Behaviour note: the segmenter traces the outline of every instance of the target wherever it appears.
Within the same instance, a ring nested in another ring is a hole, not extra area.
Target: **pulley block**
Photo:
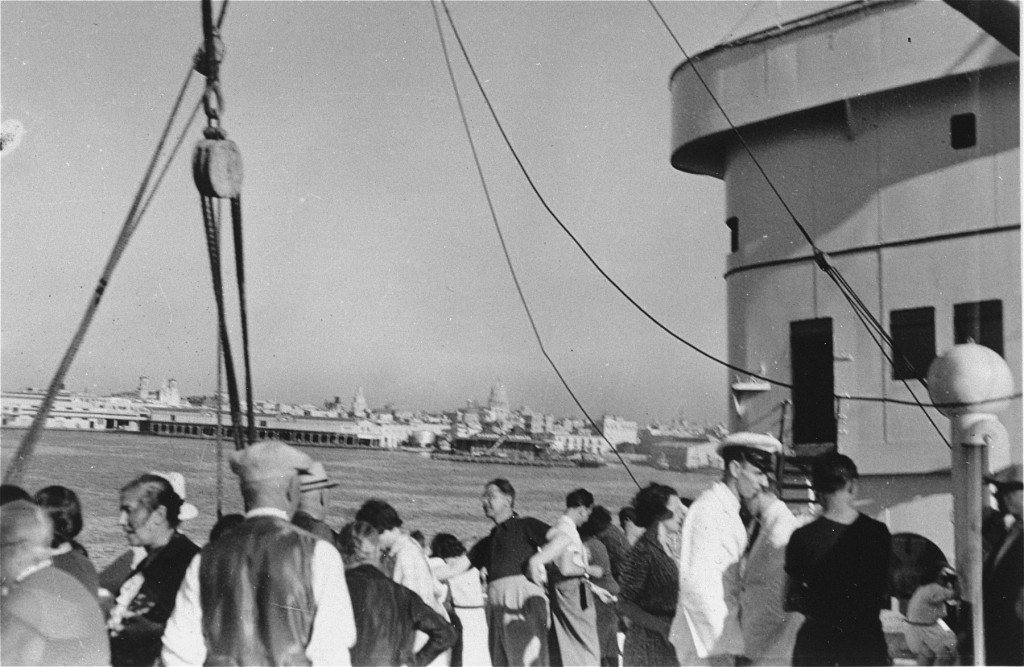
[[[193,172],[194,180],[199,191],[203,196],[230,199],[240,196],[243,173],[243,168],[240,150],[235,142],[215,133],[207,133],[205,138],[197,142],[193,157]]]

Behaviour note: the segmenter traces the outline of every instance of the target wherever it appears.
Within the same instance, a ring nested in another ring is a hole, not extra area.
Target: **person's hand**
[[[528,560],[527,575],[530,580],[539,585],[545,584],[547,580],[547,572],[544,564],[540,562],[538,555],[534,555]]]
[[[601,601],[606,604],[613,604],[617,601],[617,597],[605,589],[599,586],[592,586],[592,590],[595,596]]]

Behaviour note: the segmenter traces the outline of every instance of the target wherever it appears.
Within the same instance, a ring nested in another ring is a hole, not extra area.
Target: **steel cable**
[[[493,204],[462,102],[448,53],[440,20],[434,0],[431,4],[446,64],[458,105],[462,122],[473,157],[492,221],[499,239],[503,254],[517,293],[526,315],[540,351],[569,395],[591,425],[606,443],[619,460],[638,489],[642,487],[623,457],[603,433],[570,386],[555,362],[546,349],[518,278],[500,225]],[[440,1],[451,23],[451,19],[446,3],[442,0]],[[451,29],[455,30],[453,22]]]
[[[160,174],[148,199],[143,202],[153,174],[171,129],[179,111],[193,73],[191,66],[176,98],[170,114],[127,214],[121,230],[106,263],[78,327],[50,383],[33,421],[21,442],[4,477],[4,483],[19,484],[31,459],[58,393],[63,386],[65,378],[82,344],[115,269],[140,222],[144,211],[167,171],[166,165]],[[168,167],[181,144],[180,138],[167,160]],[[195,110],[191,118],[195,118]]]

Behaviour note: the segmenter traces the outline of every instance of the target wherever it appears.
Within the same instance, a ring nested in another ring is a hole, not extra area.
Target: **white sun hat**
[[[186,521],[195,518],[199,513],[198,508],[193,504],[186,502],[185,479],[181,473],[173,471],[169,472],[151,471],[150,474],[161,477],[169,483],[174,491],[183,501],[179,511],[179,520]]]

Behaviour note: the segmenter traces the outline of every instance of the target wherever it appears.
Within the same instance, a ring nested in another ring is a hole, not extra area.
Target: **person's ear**
[[[301,492],[299,475],[295,474],[290,477],[288,486],[286,489],[286,498],[289,503],[293,505],[297,503],[300,497]]]
[[[156,517],[156,520],[160,523],[167,524],[167,509],[164,505],[159,505],[156,509],[151,512],[150,517]]]

